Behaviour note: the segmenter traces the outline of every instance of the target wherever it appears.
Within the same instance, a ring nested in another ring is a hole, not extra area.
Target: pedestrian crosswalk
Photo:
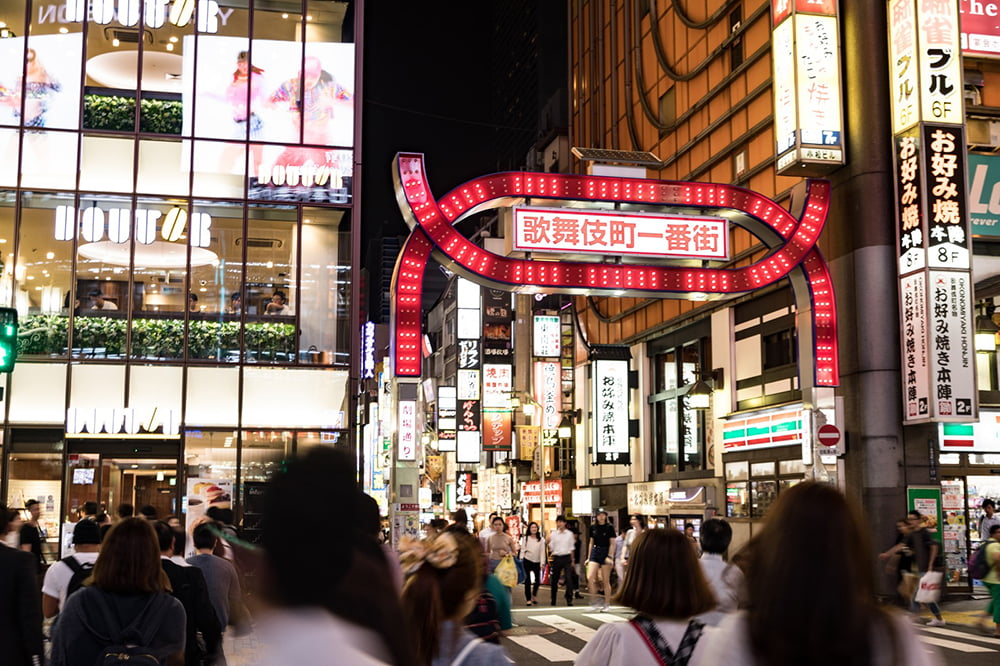
[[[515,664],[570,664],[603,624],[629,621],[632,612],[623,607],[613,607],[604,613],[592,608],[541,608],[515,609],[514,620],[518,626],[503,640],[508,653]],[[960,627],[937,627],[919,626],[918,631],[922,642],[937,649],[948,662],[963,665],[981,663],[976,659],[985,659],[984,663],[1000,663],[1000,639],[973,633]]]

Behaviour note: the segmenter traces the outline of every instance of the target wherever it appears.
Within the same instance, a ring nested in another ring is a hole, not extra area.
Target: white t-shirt
[[[700,618],[708,624],[715,626],[722,620],[722,614],[735,612],[738,607],[740,590],[745,576],[739,568],[724,561],[721,555],[710,553],[703,553],[699,562],[706,579],[712,588],[718,604],[717,608],[713,611]]]
[[[390,655],[380,640],[373,632],[343,620],[322,609],[316,608],[299,608],[295,609],[280,609],[269,611],[261,618],[256,627],[260,646],[249,662],[254,666],[284,666],[289,663],[301,666],[326,666],[333,663],[363,666],[381,666],[390,661]]]
[[[554,556],[570,555],[573,553],[575,545],[575,536],[573,532],[567,529],[562,530],[556,529],[549,533],[549,545],[551,552]]]
[[[66,564],[64,560],[54,563],[47,571],[43,580],[42,593],[58,600],[60,610],[64,607],[69,583],[73,576],[73,570]],[[77,552],[73,557],[81,564],[91,564],[97,561],[99,553],[95,552]]]
[[[756,661],[752,653],[745,612],[727,615],[718,628],[715,638],[706,645],[706,652],[703,657],[706,664],[724,664],[728,666],[756,666]],[[944,662],[933,648],[922,641],[909,621],[898,613],[893,619],[893,623],[901,653],[895,663],[911,666],[943,666]],[[887,637],[879,635],[875,637],[876,654],[872,666],[888,666],[894,663],[890,653]]]
[[[660,661],[654,654],[637,628],[630,622],[616,622],[601,626],[596,634],[579,654],[574,663],[579,666],[659,666]],[[662,620],[655,620],[654,624],[672,650],[676,650],[688,626],[688,621]],[[706,625],[687,665],[694,666],[726,663],[705,661],[704,656],[707,645],[713,641],[718,630]]]

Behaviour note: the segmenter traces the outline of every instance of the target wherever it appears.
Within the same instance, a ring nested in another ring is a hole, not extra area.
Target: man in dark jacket
[[[43,646],[41,601],[37,583],[37,559],[30,553],[14,549],[6,545],[4,539],[11,529],[19,528],[15,523],[18,515],[0,503],[0,628],[0,653],[3,657],[3,663],[15,666],[41,666],[43,659]]]
[[[165,522],[159,521],[152,523],[156,532],[161,552],[161,564],[171,583],[172,593],[183,605],[187,616],[185,659],[186,666],[198,666],[215,663],[221,653],[222,629],[210,599],[207,586],[202,572],[197,567],[181,566],[170,559],[173,553],[175,540],[174,530]]]

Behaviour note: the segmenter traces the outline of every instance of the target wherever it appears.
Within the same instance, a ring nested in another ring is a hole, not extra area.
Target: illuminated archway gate
[[[815,245],[826,221],[831,187],[826,180],[806,180],[793,196],[793,214],[760,194],[733,185],[526,172],[507,172],[480,177],[457,187],[439,201],[433,200],[421,154],[398,153],[392,164],[398,204],[412,231],[399,256],[393,277],[390,332],[393,373],[397,378],[421,376],[422,281],[431,253],[442,265],[480,284],[510,291],[536,289],[578,294],[650,296],[687,293],[732,294],[756,290],[790,276],[800,313],[810,312],[813,363],[804,363],[800,387],[839,385],[835,299],[828,267]],[[485,210],[509,205],[515,197],[673,206],[730,212],[729,220],[759,237],[772,251],[760,261],[742,268],[694,268],[657,265],[538,261],[496,255],[472,243],[453,226],[464,217]]]
[[[422,283],[430,255],[448,269],[482,285],[509,291],[552,291],[584,295],[665,297],[683,293],[734,294],[753,291],[789,277],[801,319],[811,321],[811,336],[799,335],[799,384],[806,407],[832,407],[833,387],[839,384],[836,311],[830,272],[816,245],[827,218],[831,186],[824,180],[805,180],[792,194],[792,213],[760,194],[733,185],[529,172],[506,172],[479,177],[458,187],[437,201],[432,197],[422,154],[398,153],[392,164],[397,201],[411,232],[397,260],[392,282],[390,338],[395,405],[415,403],[422,362]],[[697,268],[643,264],[614,264],[591,262],[535,261],[497,255],[474,244],[453,225],[473,213],[511,205],[515,200],[528,198],[654,205],[703,210],[712,209],[756,236],[771,250],[762,260],[741,268]],[[399,433],[393,435],[392,507],[416,501],[417,471],[414,463],[399,463]]]

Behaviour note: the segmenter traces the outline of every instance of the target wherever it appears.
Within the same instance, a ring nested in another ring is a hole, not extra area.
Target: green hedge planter
[[[73,354],[100,358],[125,356],[126,319],[78,315],[74,321]],[[184,321],[179,319],[134,319],[132,323],[132,358],[177,359],[184,355]],[[62,315],[30,315],[21,321],[18,339],[18,356],[64,357],[67,348],[68,318]],[[188,343],[189,358],[234,361],[239,352],[240,322],[191,320],[189,324]],[[248,358],[264,362],[291,362],[295,360],[296,328],[290,323],[249,322],[245,328],[245,340]]]
[[[130,97],[87,94],[84,98],[84,107],[83,124],[84,129],[133,132],[135,128],[135,99]],[[140,103],[140,131],[150,133],[180,135],[182,130],[182,103],[178,101],[142,99]]]

